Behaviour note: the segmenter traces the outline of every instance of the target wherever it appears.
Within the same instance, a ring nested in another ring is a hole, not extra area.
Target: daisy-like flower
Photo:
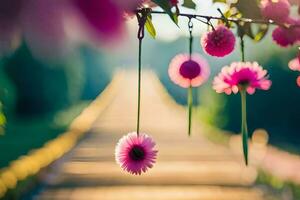
[[[284,22],[288,19],[290,12],[290,4],[288,0],[262,0],[260,6],[262,15],[267,19],[269,19],[274,20],[274,21],[283,23]]]
[[[221,57],[223,57],[229,54],[234,50],[235,44],[235,37],[231,30],[227,28],[227,27],[223,25],[219,25],[219,26],[215,28],[215,30],[208,32],[202,36],[201,40],[201,44],[203,48],[204,51],[208,54],[212,56]]]
[[[138,137],[137,132],[131,132],[121,138],[118,143],[115,150],[115,154],[116,162],[120,165],[122,169],[132,174],[139,175],[143,172],[147,172],[148,168],[152,168],[155,162],[158,151],[154,149],[155,143],[152,138],[145,134],[140,133]]]
[[[223,92],[229,95],[233,92],[233,93],[237,93],[242,90],[246,90],[248,94],[253,94],[256,89],[268,90],[271,86],[271,82],[267,76],[267,70],[265,70],[256,62],[250,63],[252,62],[234,62],[229,66],[225,66],[222,70],[214,79],[213,83],[213,87],[218,94]]]
[[[247,111],[246,106],[246,93],[253,94],[256,89],[268,90],[271,86],[271,82],[267,76],[267,71],[262,68],[258,63],[254,62],[253,63],[249,62],[233,62],[230,66],[226,66],[222,68],[221,72],[215,77],[213,83],[213,87],[218,94],[223,92],[227,94],[236,93],[240,92],[241,96],[241,109],[242,113],[241,116],[242,120],[241,121],[241,128],[243,147],[243,152],[246,166],[248,163],[248,132],[246,116]]]
[[[197,87],[201,85],[206,82],[210,74],[210,71],[209,66],[207,62],[203,57],[198,54],[193,54],[191,57],[187,54],[179,54],[173,58],[170,64],[168,72],[169,74],[170,79],[176,84],[184,88],[189,88],[190,86],[195,87]]]

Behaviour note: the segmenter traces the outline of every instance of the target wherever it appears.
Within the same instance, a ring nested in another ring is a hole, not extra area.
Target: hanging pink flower
[[[275,42],[280,46],[282,47],[286,47],[290,45],[294,45],[296,43],[300,40],[300,28],[294,25],[300,25],[299,20],[294,20],[296,19],[289,18],[288,22],[289,26],[288,28],[277,26],[279,27],[275,28],[272,34],[272,37]]]
[[[168,72],[169,74],[170,79],[176,84],[184,88],[187,88],[191,86],[193,87],[197,87],[201,85],[206,82],[209,77],[210,73],[210,71],[209,66],[207,62],[203,57],[198,54],[193,54],[191,58],[191,60],[189,54],[179,54],[173,58],[170,64]]]
[[[122,34],[124,27],[124,20],[125,20],[123,16],[124,10],[120,9],[113,0],[73,0],[75,4],[82,16],[86,22],[92,29],[97,36],[104,40],[107,39],[117,38]]]
[[[157,156],[158,151],[154,149],[155,143],[152,138],[145,134],[141,134],[138,136],[136,132],[132,132],[122,137],[119,141],[116,147],[115,152],[116,162],[126,171],[132,174],[139,175],[143,172],[147,172],[148,168],[152,168]]]
[[[212,56],[221,57],[223,57],[229,54],[234,50],[235,44],[235,37],[231,30],[227,28],[227,27],[223,25],[219,25],[219,26],[215,28],[215,30],[208,32],[202,36],[201,40],[201,44],[204,51],[208,54]]]
[[[290,12],[290,4],[288,0],[262,0],[260,6],[262,15],[267,19],[274,20],[274,21],[283,23],[284,22],[288,19]]]
[[[245,89],[249,94],[253,94],[256,89],[268,90],[271,86],[271,82],[267,76],[267,70],[265,70],[256,62],[250,63],[252,62],[234,62],[229,66],[223,67],[221,72],[215,77],[213,83],[213,87],[218,94],[223,92],[229,95],[233,92],[234,93],[238,93],[241,89]]]

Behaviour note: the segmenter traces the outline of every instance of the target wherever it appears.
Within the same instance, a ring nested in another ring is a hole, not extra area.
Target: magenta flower
[[[124,24],[123,10],[118,6],[111,0],[73,0],[76,6],[82,15],[82,17],[86,19],[87,24],[91,27],[96,35],[102,39],[110,39],[119,36],[123,32]]]
[[[124,0],[120,1],[114,1],[118,7],[119,6],[122,9],[128,12],[132,12],[139,7],[144,3],[144,0]]]
[[[291,26],[287,28],[283,27],[279,27],[275,28],[272,34],[272,37],[275,42],[280,46],[282,47],[286,47],[290,45],[294,45],[296,43],[300,40],[300,28],[293,25],[300,25],[299,20],[294,20],[296,19],[289,18],[288,23]]]
[[[215,30],[208,32],[202,36],[201,40],[201,44],[204,51],[208,54],[212,56],[221,57],[223,57],[229,54],[234,50],[235,44],[235,37],[231,30],[227,28],[227,27],[223,25],[219,25],[219,26],[215,28]]]
[[[271,86],[271,82],[267,76],[267,71],[262,68],[257,62],[249,63],[251,62],[234,62],[229,66],[225,66],[222,70],[214,79],[213,83],[213,87],[218,94],[223,92],[227,94],[236,93],[243,89],[247,91],[249,94],[253,94],[256,89],[268,90]]]
[[[170,79],[176,84],[184,88],[189,88],[190,86],[195,87],[197,87],[201,85],[206,82],[209,77],[210,73],[210,71],[209,66],[207,62],[203,57],[198,54],[193,54],[191,58],[191,60],[189,54],[179,54],[173,58],[170,64],[168,72],[169,74]]]
[[[132,174],[139,175],[143,172],[147,172],[148,168],[152,168],[155,162],[158,151],[154,149],[155,143],[152,138],[145,134],[141,134],[138,136],[136,132],[131,132],[121,138],[118,143],[116,147],[115,152],[116,162],[120,165],[122,169]]]
[[[283,23],[284,22],[288,19],[290,12],[290,4],[288,0],[262,0],[260,6],[262,15],[267,19],[269,19],[274,20],[274,21]]]

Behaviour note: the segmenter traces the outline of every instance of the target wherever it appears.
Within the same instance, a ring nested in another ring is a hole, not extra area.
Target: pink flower
[[[113,0],[73,0],[76,6],[84,19],[86,19],[86,23],[91,27],[96,35],[102,39],[109,39],[114,38],[118,36],[123,32],[124,26],[124,22],[123,11],[120,7],[115,4]]]
[[[283,47],[286,47],[290,45],[293,45],[300,40],[300,28],[298,27],[293,26],[296,25],[300,25],[299,20],[294,20],[296,19],[289,18],[288,23],[290,27],[288,28],[283,27],[279,27],[275,28],[272,34],[273,40],[279,45]]]
[[[289,61],[288,65],[291,70],[296,71],[300,71],[300,62],[299,57],[297,57],[295,58],[290,61]]]
[[[288,0],[262,0],[260,5],[261,7],[261,12],[263,16],[267,19],[269,19],[273,20],[277,22],[285,22],[287,18],[288,19],[290,12],[290,4]]]
[[[290,69],[294,71],[299,71],[300,73],[300,54],[298,54],[298,56],[290,61],[289,61],[288,65]],[[300,76],[298,76],[296,81],[298,86],[300,87]]]
[[[218,94],[223,92],[229,95],[233,92],[233,93],[237,93],[244,88],[249,94],[253,94],[256,89],[268,90],[271,86],[271,82],[267,76],[267,71],[262,68],[257,62],[249,63],[251,62],[233,62],[230,66],[226,66],[222,68],[221,72],[215,77],[213,83],[213,87]]]
[[[24,38],[27,44],[30,47],[32,54],[39,58],[57,58],[68,54],[70,49],[69,48],[68,39],[65,30],[64,18],[65,18],[70,5],[66,1],[58,0],[27,0],[22,9],[21,14],[20,24],[22,29]]]
[[[201,40],[201,44],[203,48],[206,53],[212,56],[220,57],[224,57],[224,56],[229,54],[234,50],[235,44],[235,37],[231,30],[226,27],[223,25],[219,25],[216,29],[203,35],[202,39]]]
[[[177,6],[178,2],[178,0],[170,0],[171,7],[172,6]]]
[[[115,152],[116,162],[120,165],[123,170],[127,171],[132,174],[139,175],[143,172],[147,172],[148,168],[152,168],[156,158],[158,150],[154,150],[155,143],[152,138],[145,134],[140,134],[138,137],[136,132],[132,132],[122,137],[119,141],[116,147]]]
[[[300,76],[298,76],[296,81],[298,86],[300,87]]]
[[[207,62],[203,57],[198,54],[193,54],[191,58],[191,60],[189,54],[179,54],[173,58],[170,64],[168,72],[169,74],[170,79],[176,84],[184,88],[187,88],[191,86],[194,87],[200,86],[202,84],[207,81],[208,77],[209,79],[210,71],[209,66]]]
[[[144,0],[123,0],[121,1],[115,1],[116,5],[120,6],[120,8],[126,11],[132,11],[130,12],[134,11],[144,3]]]

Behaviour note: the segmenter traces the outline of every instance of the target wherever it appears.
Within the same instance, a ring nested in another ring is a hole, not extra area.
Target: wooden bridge
[[[135,130],[136,116],[136,96],[137,84],[135,71],[118,72],[111,84],[112,86],[105,93],[105,98],[100,96],[93,103],[90,110],[93,114],[81,121],[75,121],[71,127],[79,129],[83,127],[88,128],[91,124],[91,129],[71,151],[41,173],[41,179],[46,186],[31,198],[35,200],[133,200],[160,200],[164,199],[185,200],[262,200],[275,199],[262,187],[255,185],[258,170],[252,165],[245,167],[243,162],[242,155],[225,146],[213,143],[204,136],[205,128],[198,123],[194,123],[191,137],[187,136],[186,112],[184,108],[176,104],[167,94],[155,74],[149,71],[143,72],[142,93],[142,102],[141,129],[155,139],[159,153],[158,159],[153,169],[139,177],[124,173],[114,160],[114,149],[118,140],[122,135]],[[87,116],[85,112],[81,115]]]

